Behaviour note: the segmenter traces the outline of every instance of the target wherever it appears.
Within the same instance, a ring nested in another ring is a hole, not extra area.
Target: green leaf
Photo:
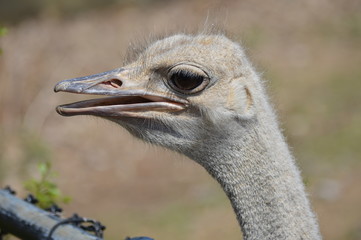
[[[3,27],[0,27],[0,36],[2,36],[6,35],[8,31],[7,28]]]
[[[72,198],[68,196],[64,196],[62,200],[62,202],[66,204],[69,203],[70,203],[71,199]]]
[[[43,162],[38,165],[38,168],[40,173],[42,177],[44,177],[49,174],[49,173],[51,166],[50,162],[48,160],[47,162]]]

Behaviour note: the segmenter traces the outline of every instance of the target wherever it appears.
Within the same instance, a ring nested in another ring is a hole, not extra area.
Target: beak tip
[[[55,109],[58,114],[62,116],[65,116],[65,114],[62,107],[61,106],[57,106],[56,109]]]
[[[67,81],[66,80],[64,81],[58,82],[55,86],[54,88],[54,92],[67,91],[71,90],[69,88],[70,85],[71,87],[71,84]]]
[[[54,92],[58,92],[64,90],[65,90],[66,86],[65,88],[64,84],[65,86],[64,82],[61,82],[57,83],[54,87]]]

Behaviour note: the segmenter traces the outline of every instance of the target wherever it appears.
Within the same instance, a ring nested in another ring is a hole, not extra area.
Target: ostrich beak
[[[132,69],[119,68],[113,70],[93,75],[61,81],[57,83],[54,89],[55,92],[67,92],[81,94],[104,95],[108,97],[87,100],[58,106],[56,110],[59,114],[64,116],[85,115],[92,115],[113,118],[128,116],[133,117],[145,117],[145,113],[150,111],[165,112],[175,112],[184,110],[188,102],[175,96],[171,97],[167,95],[153,92],[146,88],[146,81],[130,81],[128,76]]]

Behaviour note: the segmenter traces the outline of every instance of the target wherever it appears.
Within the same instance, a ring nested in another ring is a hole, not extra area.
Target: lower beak
[[[54,91],[58,92],[60,91],[81,94],[104,95],[108,97],[87,100],[58,106],[56,109],[59,114],[64,116],[83,115],[92,115],[106,117],[121,117],[125,116],[140,117],[146,112],[154,111],[161,112],[175,112],[184,110],[188,102],[177,97],[171,97],[150,91],[145,88],[146,84],[140,81],[134,82],[130,81],[127,77],[131,69],[120,68],[113,70],[89,76],[71,79],[62,81],[56,84]]]

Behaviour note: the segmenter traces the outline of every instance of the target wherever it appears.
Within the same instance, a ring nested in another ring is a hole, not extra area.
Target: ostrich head
[[[221,35],[200,35],[196,36],[176,35],[155,42],[140,53],[135,61],[123,67],[110,71],[90,76],[61,81],[55,87],[56,92],[60,91],[84,94],[106,95],[107,97],[78,102],[64,105],[57,107],[57,112],[63,116],[84,115],[90,115],[99,116],[117,123],[142,140],[180,152],[194,159],[195,149],[201,142],[219,141],[220,136],[228,137],[234,128],[239,128],[239,122],[250,120],[254,114],[250,85],[254,85],[252,79],[254,74],[240,46]],[[215,134],[218,139],[214,139]]]
[[[107,95],[105,97],[59,106],[56,110],[63,116],[84,115],[99,116],[118,123],[135,136],[148,142],[165,147],[183,154],[201,164],[221,185],[231,201],[244,235],[244,239],[250,240],[269,239],[320,239],[317,223],[310,208],[299,173],[278,125],[275,116],[264,92],[261,81],[246,58],[241,47],[223,36],[217,35],[200,35],[196,36],[176,35],[153,43],[141,53],[135,61],[121,68],[95,75],[62,81],[55,86],[55,91],[61,91],[85,94]]]

